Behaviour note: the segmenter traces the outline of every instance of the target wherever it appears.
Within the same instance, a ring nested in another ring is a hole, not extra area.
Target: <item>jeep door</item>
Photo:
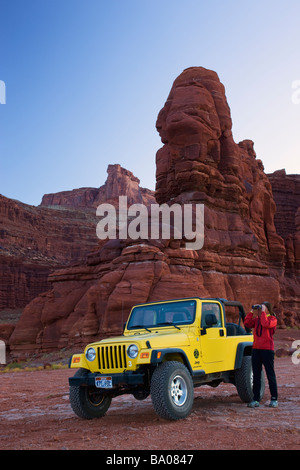
[[[223,310],[221,305],[219,302],[209,301],[203,301],[201,308],[201,321],[200,330],[201,336],[200,336],[202,356],[204,363],[219,363],[213,369],[212,371],[222,370],[222,361],[224,363],[226,342],[225,340],[226,336],[226,330],[224,325]]]

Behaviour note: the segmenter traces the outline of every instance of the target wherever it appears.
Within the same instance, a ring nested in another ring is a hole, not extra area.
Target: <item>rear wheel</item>
[[[72,408],[76,415],[81,418],[88,419],[99,418],[104,416],[109,407],[111,403],[112,398],[108,396],[104,395],[96,387],[92,386],[79,386],[72,385],[70,388],[70,403]],[[83,377],[87,375],[89,371],[85,369],[79,369],[74,375],[78,377]]]
[[[253,380],[252,361],[251,356],[244,356],[242,362],[241,368],[235,371],[235,384],[239,395],[242,401],[249,404],[253,399]],[[265,388],[265,380],[264,375],[262,370],[261,378],[261,382],[260,399],[261,400],[264,394]]]
[[[151,397],[154,408],[158,415],[164,419],[175,420],[181,419],[186,417],[190,414],[193,403],[194,392],[193,391],[193,382],[190,374],[186,367],[181,363],[174,361],[162,363],[154,372],[151,381]]]

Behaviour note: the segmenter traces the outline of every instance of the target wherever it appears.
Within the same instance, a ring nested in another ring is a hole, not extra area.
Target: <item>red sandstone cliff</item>
[[[273,195],[276,206],[276,213],[274,219],[277,232],[286,242],[291,238],[295,241],[299,227],[299,222],[298,218],[300,205],[300,175],[287,175],[284,169],[267,175],[273,188],[272,189]],[[290,255],[291,260],[295,258],[296,244]],[[299,263],[299,258],[296,259]]]
[[[154,192],[139,187],[139,180],[129,171],[118,165],[109,165],[107,171],[108,175],[105,184],[98,188],[83,188],[44,196],[41,205],[37,207],[27,205],[0,195],[0,311],[7,308],[13,309],[23,307],[34,298],[49,288],[48,276],[54,269],[76,263],[84,263],[87,255],[98,242],[96,234],[96,225],[97,221],[95,209],[100,203],[105,202],[118,203],[118,195],[127,195],[130,203],[136,202],[148,204],[154,200]]]
[[[104,185],[99,188],[81,188],[70,191],[65,191],[52,194],[47,194],[43,196],[41,206],[59,206],[77,208],[97,208],[99,204],[105,203],[118,204],[118,197],[121,195],[126,195],[128,200],[128,204],[141,203],[147,205],[155,202],[154,193],[148,189],[140,187],[140,180],[136,177],[128,170],[123,168],[118,164],[113,165],[109,165],[107,170],[108,176]]]
[[[159,203],[170,203],[200,202],[205,204],[205,241],[203,249],[198,251],[186,250],[180,240],[108,241],[94,248],[83,265],[55,271],[48,277],[53,289],[36,298],[27,306],[10,339],[10,347],[14,353],[27,348],[41,350],[80,344],[110,334],[119,333],[132,305],[141,302],[191,296],[215,296],[241,300],[248,309],[252,303],[268,300],[274,304],[281,324],[300,324],[299,312],[300,292],[299,273],[291,271],[287,264],[287,249],[284,239],[278,234],[274,220],[276,211],[271,184],[263,169],[262,161],[256,158],[252,141],[248,140],[235,144],[232,134],[232,122],[224,88],[216,73],[199,67],[186,69],[175,81],[169,96],[158,117],[157,125],[163,144],[156,157],[157,175],[156,198]],[[47,200],[47,204],[60,204],[65,195],[55,199]],[[297,238],[299,223],[299,210],[296,218]],[[88,199],[94,201],[97,196],[94,192]],[[299,254],[296,241],[295,257]],[[79,196],[86,198],[87,190]]]
[[[278,234],[284,239],[286,251],[284,276],[280,279],[281,283],[281,302],[285,312],[290,320],[291,324],[294,324],[295,318],[299,318],[300,307],[299,303],[300,252],[300,175],[287,175],[285,170],[279,170],[268,176],[271,183],[274,200],[276,204],[276,211],[274,221]]]
[[[76,261],[82,261],[96,242],[95,229],[95,215],[73,210],[53,210],[27,205],[0,195],[0,310],[7,308],[22,308],[31,300],[49,287],[48,280],[48,275],[53,270]]]

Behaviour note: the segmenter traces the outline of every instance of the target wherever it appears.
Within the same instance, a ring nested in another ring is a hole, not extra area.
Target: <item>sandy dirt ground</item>
[[[188,419],[172,422],[159,418],[154,411],[150,397],[143,401],[137,401],[130,395],[124,395],[113,399],[110,409],[103,418],[89,421],[78,418],[73,412],[69,403],[68,377],[74,375],[74,370],[67,369],[14,372],[0,374],[0,450],[145,450],[218,450],[242,449],[246,450],[269,449],[300,450],[300,364],[293,364],[291,356],[276,357],[275,364],[279,394],[279,407],[275,409],[268,408],[269,392],[267,385],[264,400],[258,409],[250,409],[239,399],[234,385],[222,384],[216,388],[205,386],[195,389],[195,398],[192,412]],[[291,345],[291,338],[300,339],[300,331],[282,330],[277,334],[276,347],[285,344]]]

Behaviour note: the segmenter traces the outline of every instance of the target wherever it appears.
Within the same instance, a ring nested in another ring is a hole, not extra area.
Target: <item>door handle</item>
[[[225,330],[221,329],[219,331],[220,336],[223,337],[224,335],[224,331]]]

